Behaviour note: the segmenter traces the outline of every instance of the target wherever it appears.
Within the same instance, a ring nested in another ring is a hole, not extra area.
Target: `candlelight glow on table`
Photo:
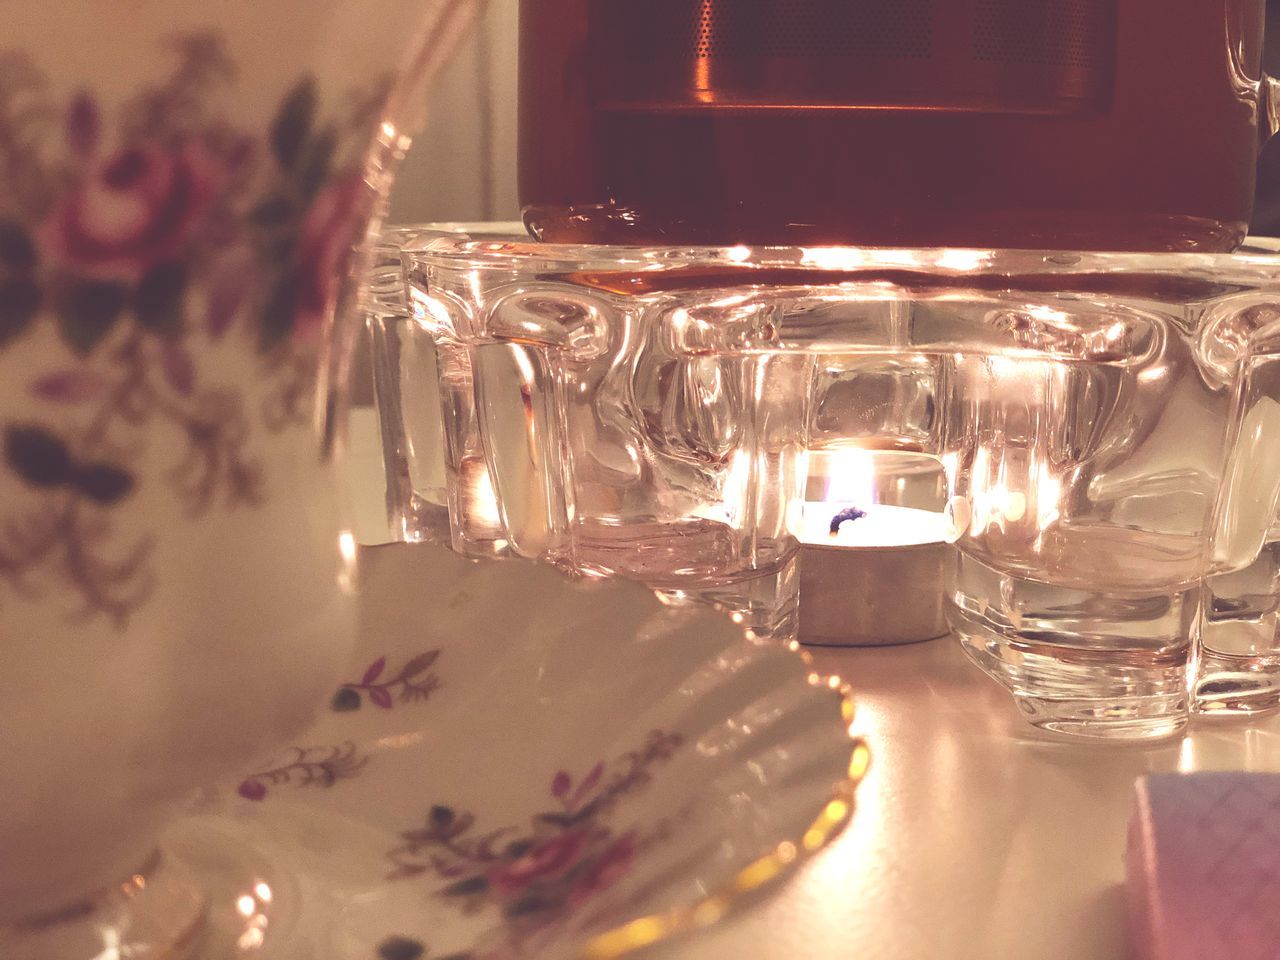
[[[943,513],[919,508],[878,502],[886,482],[891,494],[904,494],[908,479],[896,469],[906,463],[918,475],[922,461],[940,470],[934,458],[891,451],[846,448],[812,454],[811,479],[822,492],[822,499],[805,501],[800,536],[800,640],[818,645],[878,645],[911,642],[940,636],[947,631],[942,611],[943,582],[950,550],[946,543],[949,525]]]

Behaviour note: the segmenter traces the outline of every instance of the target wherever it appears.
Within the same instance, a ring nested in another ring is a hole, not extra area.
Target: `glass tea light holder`
[[[401,266],[400,249],[423,233],[419,229],[386,229],[374,249],[369,283],[365,293],[364,315],[368,333],[376,404],[378,410],[387,493],[387,510],[390,529],[396,539],[410,542],[451,540],[448,503],[450,485],[446,479],[438,355],[433,338],[410,317]]]
[[[585,573],[635,576],[672,597],[720,603],[758,634],[792,640],[813,617],[800,613],[807,566],[855,594],[861,577],[878,577],[881,602],[931,580],[932,572],[883,572],[917,545],[942,560],[946,620],[972,661],[1008,688],[1026,719],[1068,734],[1121,739],[1162,737],[1178,731],[1193,713],[1247,713],[1280,698],[1280,649],[1275,632],[1280,586],[1272,573],[1280,512],[1280,258],[1269,252],[1125,254],[937,249],[569,246],[528,242],[511,224],[416,239],[402,250],[411,317],[435,342],[439,368],[468,373],[439,388],[455,544],[478,519],[455,505],[465,457],[481,457],[494,492],[500,538],[510,553],[547,558]],[[851,500],[819,476],[850,449],[923,458],[926,473],[884,471],[868,503]],[[836,541],[893,534],[899,542],[845,547],[847,559],[868,551],[861,573],[801,562],[805,551],[829,550],[833,506],[864,514],[840,524]],[[895,622],[865,602],[862,617],[840,637],[892,639]],[[921,525],[886,519],[889,507],[925,510]]]
[[[506,556],[508,551],[497,500],[480,443],[470,355],[466,349],[443,338],[438,344],[429,326],[413,315],[404,278],[400,252],[409,245],[452,232],[447,225],[424,227],[396,227],[385,230],[375,248],[364,312],[369,337],[375,403],[378,410],[387,490],[387,514],[391,535],[406,542],[450,542],[455,552],[478,558]]]

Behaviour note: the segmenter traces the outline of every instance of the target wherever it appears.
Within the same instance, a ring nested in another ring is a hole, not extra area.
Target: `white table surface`
[[[642,956],[667,960],[821,960],[856,957],[860,960],[1123,960],[1129,956],[1125,919],[1123,850],[1135,779],[1148,772],[1234,769],[1280,771],[1280,716],[1248,723],[1199,721],[1183,739],[1143,747],[1073,742],[1038,732],[1020,718],[1004,690],[968,664],[952,637],[906,647],[813,651],[819,670],[843,675],[857,691],[857,729],[871,745],[872,767],[858,791],[856,813],[841,836],[758,903],[706,930],[648,950]],[[349,456],[357,539],[375,543],[387,539],[378,442],[370,410],[355,410]]]

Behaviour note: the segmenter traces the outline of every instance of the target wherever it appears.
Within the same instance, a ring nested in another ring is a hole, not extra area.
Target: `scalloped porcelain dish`
[[[202,956],[234,955],[389,960],[610,957],[718,919],[739,900],[826,843],[845,824],[868,753],[850,734],[851,700],[840,681],[821,679],[794,648],[752,639],[727,617],[708,609],[667,606],[636,583],[568,579],[550,568],[519,561],[476,563],[434,545],[396,544],[362,549],[358,654],[324,716],[297,744],[206,796],[174,830],[166,845],[199,870],[228,877],[212,904]],[[199,862],[215,833],[240,851],[234,864]]]

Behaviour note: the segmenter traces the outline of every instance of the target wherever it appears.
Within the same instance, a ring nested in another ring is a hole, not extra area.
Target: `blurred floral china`
[[[203,906],[149,850],[168,809],[190,789],[241,764],[300,728],[331,689],[350,639],[349,535],[344,533],[333,455],[343,407],[338,371],[349,335],[332,322],[339,302],[351,296],[359,243],[406,139],[396,126],[409,86],[429,75],[475,4],[461,0],[332,4],[320,13],[292,2],[262,6],[239,0],[226,5],[56,2],[10,15],[0,53],[0,616],[6,732],[0,747],[0,953],[34,957],[96,955],[110,936],[118,949],[160,949],[198,918]],[[159,871],[105,917],[97,894],[146,865]],[[98,909],[93,923],[58,922]]]
[[[441,543],[360,547],[357,646],[328,709],[289,748],[264,755],[201,796],[200,810],[165,835],[170,847],[231,821],[244,833],[288,850],[283,866],[262,875],[273,898],[265,908],[257,884],[236,893],[267,922],[267,935],[288,932],[280,956],[289,960],[553,960],[622,954],[724,917],[826,845],[853,815],[854,789],[868,766],[868,748],[851,734],[852,694],[787,645],[750,637],[723,612],[662,602],[649,589],[623,580],[567,577],[543,563],[474,563]],[[291,883],[299,887],[286,916],[276,911]]]

